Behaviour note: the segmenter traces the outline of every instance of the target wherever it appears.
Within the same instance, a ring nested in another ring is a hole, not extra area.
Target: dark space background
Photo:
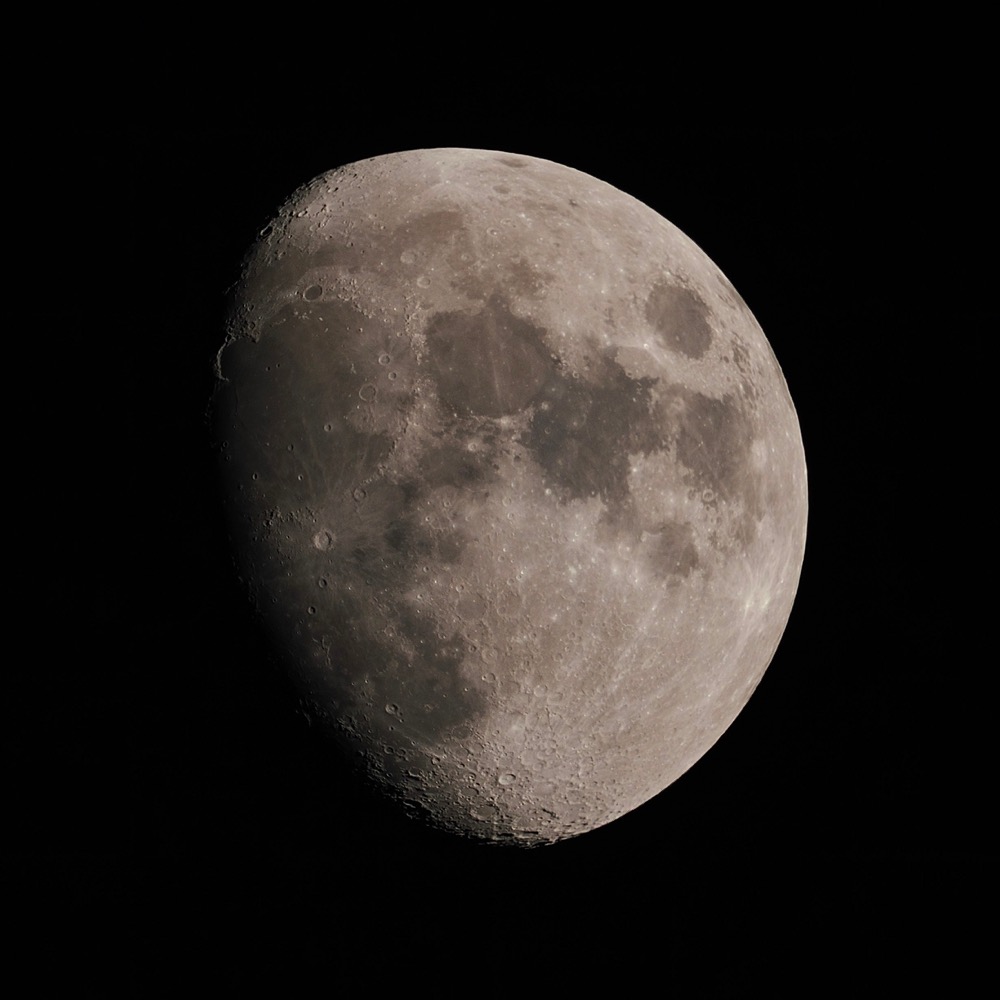
[[[24,467],[39,522],[25,618],[31,653],[12,653],[5,881],[20,931],[16,948],[39,976],[125,982],[140,996],[207,981],[233,987],[310,978],[380,991],[425,982],[436,992],[507,996],[611,979],[629,991],[649,969],[663,987],[693,976],[709,996],[754,980],[795,989],[805,969],[819,982],[923,981],[939,974],[955,989],[987,959],[997,880],[991,656],[973,639],[986,610],[967,567],[986,556],[992,502],[980,445],[970,457],[981,404],[977,378],[996,328],[995,280],[982,245],[988,156],[976,107],[929,88],[873,95],[862,86],[793,114],[767,95],[732,93],[723,109],[670,81],[524,70],[518,82],[451,84],[400,71],[393,98],[340,85],[299,100],[294,84],[207,89],[172,61],[142,72],[138,64],[94,83],[36,148],[46,210],[70,249],[35,318],[58,336],[37,342],[51,376],[43,426],[47,443]],[[236,585],[225,543],[204,414],[212,388],[211,361],[221,343],[225,295],[244,251],[285,195],[320,172],[367,156],[434,145],[494,148],[557,160],[613,183],[674,221],[718,263],[756,314],[785,373],[802,425],[810,479],[810,529],[799,593],[784,639],[754,698],[714,749],[666,792],[615,823],[569,842],[530,851],[481,847],[425,832],[355,787],[301,714]]]

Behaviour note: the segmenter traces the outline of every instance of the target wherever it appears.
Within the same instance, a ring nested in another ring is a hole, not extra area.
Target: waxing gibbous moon
[[[376,157],[322,175],[293,194],[246,257],[219,360],[215,406],[234,548],[257,609],[308,705],[376,785],[435,826],[490,842],[538,844],[575,836],[618,818],[669,786],[714,744],[747,702],[777,647],[792,606],[803,557],[807,510],[806,468],[797,418],[779,366],[748,307],[712,261],[678,229],[636,199],[578,170],[533,157],[484,150],[428,149]]]

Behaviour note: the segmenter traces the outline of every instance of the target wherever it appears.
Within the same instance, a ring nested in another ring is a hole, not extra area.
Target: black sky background
[[[118,85],[79,105],[45,159],[46,188],[78,254],[66,295],[44,309],[53,342],[57,410],[47,411],[47,448],[32,468],[41,524],[35,656],[17,662],[8,758],[12,838],[5,862],[30,952],[46,975],[60,975],[71,950],[94,976],[120,977],[152,995],[190,968],[237,986],[271,974],[326,975],[361,964],[395,980],[409,960],[441,986],[486,996],[508,991],[515,967],[542,955],[534,987],[654,967],[660,982],[696,966],[708,996],[751,975],[794,984],[797,959],[831,977],[873,968],[886,977],[973,968],[986,952],[988,925],[974,915],[997,891],[990,663],[971,636],[981,615],[966,566],[990,518],[980,462],[966,457],[976,410],[975,371],[996,328],[995,281],[980,246],[987,159],[974,113],[892,99],[814,106],[808,114],[780,113],[764,99],[710,114],[642,81],[585,81],[537,72],[520,86],[440,88],[430,98],[401,73],[396,96],[315,96],[279,113],[276,96],[205,97],[193,84],[150,89],[141,114],[128,112]],[[758,318],[782,367],[800,418],[810,478],[810,527],[799,593],[782,644],[755,695],[727,733],[695,768],[658,797],[611,825],[557,846],[529,851],[472,846],[419,829],[358,789],[307,723],[247,609],[229,566],[205,418],[228,289],[244,251],[285,196],[318,173],[367,156],[435,145],[501,149],[561,161],[623,188],[681,227],[723,269]],[[478,971],[465,981],[444,955],[478,955]]]

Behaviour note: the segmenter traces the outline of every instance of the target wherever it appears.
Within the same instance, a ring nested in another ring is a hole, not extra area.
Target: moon
[[[528,156],[472,149],[429,149],[376,157],[326,173],[293,193],[244,259],[218,364],[213,403],[234,551],[253,601],[311,716],[323,723],[375,786],[435,827],[491,843],[535,845],[577,836],[614,820],[661,792],[705,754],[744,707],[774,654],[791,611],[803,559],[807,514],[806,466],[797,417],[779,365],[751,311],[714,263],[679,229],[634,198],[576,169]]]

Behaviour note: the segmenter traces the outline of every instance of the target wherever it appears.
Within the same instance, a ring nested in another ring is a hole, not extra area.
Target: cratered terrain
[[[309,714],[325,724],[376,785],[439,828],[491,842],[537,844],[579,835],[623,815],[670,785],[714,744],[745,705],[776,649],[791,609],[803,557],[807,508],[806,471],[797,418],[779,366],[750,310],[714,263],[677,228],[631,196],[579,171],[537,158],[483,150],[433,148],[373,158],[324,174],[294,193],[249,252],[235,294],[225,343],[218,355],[214,409],[235,554],[265,626],[296,681]]]

